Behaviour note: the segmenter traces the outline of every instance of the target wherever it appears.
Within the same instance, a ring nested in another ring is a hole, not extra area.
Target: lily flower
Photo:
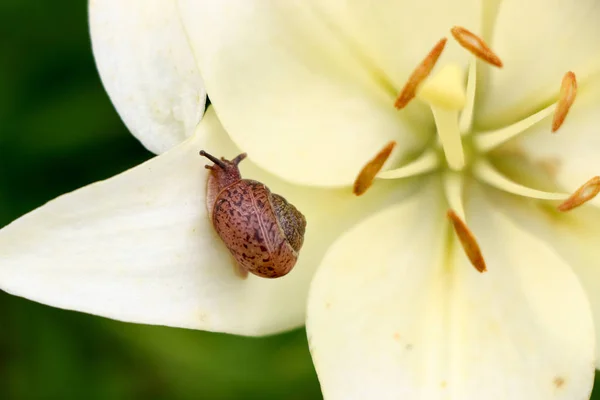
[[[125,173],[60,197],[0,230],[0,289],[44,303],[122,320],[251,335],[279,332],[303,324],[308,296],[307,328],[312,355],[326,399],[578,399],[590,396],[599,338],[593,322],[600,321],[600,211],[595,196],[600,189],[597,127],[600,122],[600,60],[598,49],[600,9],[595,1],[495,1],[285,2],[181,0],[177,2],[97,0],[89,3],[94,50],[103,82],[131,132],[159,156]],[[214,232],[205,208],[206,171],[198,154],[200,148],[228,158],[247,151],[249,160],[241,164],[242,175],[262,182],[297,206],[308,220],[304,246],[294,271],[281,279],[239,278],[233,271],[229,254]],[[213,105],[199,122],[206,87]]]
[[[271,1],[233,0],[216,2],[183,0],[178,5],[209,95],[229,136],[263,168],[293,183],[323,187],[353,187],[356,194],[371,198],[381,195],[373,191],[390,182],[414,191],[397,204],[380,209],[343,234],[327,252],[310,286],[307,323],[311,352],[326,399],[575,399],[588,397],[593,383],[599,329],[595,333],[593,321],[600,322],[600,210],[594,197],[600,189],[600,113],[600,8],[597,1],[402,1]],[[269,116],[267,126],[259,116]]]
[[[239,164],[243,177],[260,181],[298,207],[309,221],[300,257],[293,271],[285,277],[273,280],[252,276],[242,280],[236,273],[231,254],[216,233],[208,216],[206,204],[207,169],[199,151],[203,149],[215,155],[232,158],[243,151],[233,143],[222,127],[212,106],[204,115],[206,92],[176,4],[143,0],[123,2],[115,0],[97,0],[89,3],[92,44],[100,75],[114,105],[133,134],[150,150],[160,155],[136,167],[105,181],[95,183],[53,200],[0,230],[0,290],[56,307],[85,312],[124,321],[180,327],[252,336],[278,333],[304,325],[309,284],[327,248],[342,233],[361,219],[384,206],[401,200],[407,190],[398,190],[392,182],[375,190],[382,195],[357,199],[349,190],[307,187],[289,183],[260,168],[250,159]]]

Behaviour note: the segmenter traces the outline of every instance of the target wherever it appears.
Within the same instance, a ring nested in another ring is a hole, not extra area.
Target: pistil
[[[446,158],[448,165],[452,170],[459,171],[463,169],[465,165],[465,158],[458,123],[458,112],[434,106],[431,106],[432,111],[435,121],[438,133]]]
[[[458,122],[459,112],[465,106],[466,98],[462,69],[456,65],[450,64],[441,69],[437,74],[426,81],[419,90],[417,94],[418,98],[430,105],[434,118],[439,138],[444,150],[448,165],[452,170],[459,171],[463,169],[465,165],[465,159],[461,135]]]

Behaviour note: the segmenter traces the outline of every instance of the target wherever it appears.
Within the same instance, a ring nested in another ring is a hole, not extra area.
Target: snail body
[[[219,159],[201,150],[200,154],[215,163],[205,167],[210,170],[207,182],[206,204],[209,217],[216,231],[231,253],[238,265],[240,271],[244,276],[249,272],[261,277],[274,278],[286,275],[294,266],[303,243],[306,224],[305,217],[283,197],[271,192],[267,186],[255,180],[243,179],[237,166],[247,155],[242,153],[230,161],[223,158]]]

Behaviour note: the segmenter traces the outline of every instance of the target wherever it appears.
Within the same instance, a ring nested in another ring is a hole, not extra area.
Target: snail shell
[[[305,217],[283,197],[271,192],[268,187],[258,181],[242,179],[237,165],[247,156],[244,152],[230,161],[223,158],[219,159],[201,150],[199,154],[211,160],[214,164],[205,166],[210,171],[207,183],[207,207],[209,216],[216,231],[234,257],[243,276],[250,272],[260,277],[275,278],[286,275],[294,266],[303,243],[306,224]]]

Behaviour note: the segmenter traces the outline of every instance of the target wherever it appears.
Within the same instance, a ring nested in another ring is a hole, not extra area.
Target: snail
[[[243,179],[237,165],[247,156],[244,152],[229,161],[224,158],[218,159],[202,150],[200,154],[215,164],[204,166],[210,170],[207,182],[206,204],[209,217],[216,231],[231,253],[237,264],[238,271],[242,277],[247,277],[248,272],[264,278],[275,278],[287,275],[296,263],[304,238],[306,219],[299,211],[282,196],[272,193],[266,185],[254,180]]]

